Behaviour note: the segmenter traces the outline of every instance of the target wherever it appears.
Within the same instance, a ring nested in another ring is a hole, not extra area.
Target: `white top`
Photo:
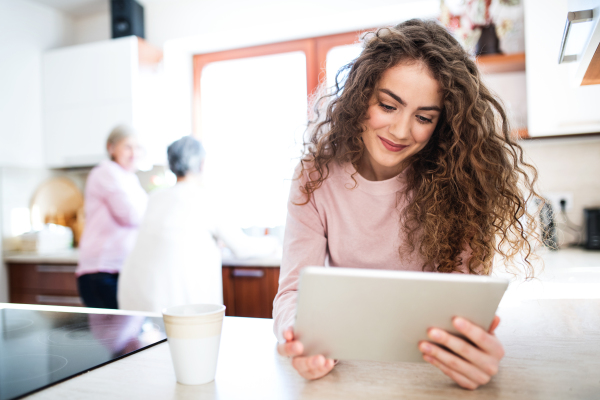
[[[216,224],[214,212],[209,206],[199,186],[193,182],[181,182],[173,187],[153,193],[150,197],[146,214],[141,225],[137,241],[120,274],[118,289],[118,303],[120,309],[160,312],[163,308],[178,305],[197,303],[223,304],[222,289],[221,254],[213,235],[222,239],[238,258],[267,255],[276,252],[277,240],[271,237],[265,238],[254,238],[245,235],[242,230],[220,221]]]

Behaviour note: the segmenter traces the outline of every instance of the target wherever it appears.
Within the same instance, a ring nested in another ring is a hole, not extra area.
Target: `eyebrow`
[[[384,93],[385,93],[391,97],[399,103],[404,106],[408,105],[407,104],[404,100],[394,93],[388,89],[380,89],[378,90]],[[418,110],[431,111],[437,111],[441,113],[441,108],[437,106],[424,106],[422,107],[418,107],[417,111]]]

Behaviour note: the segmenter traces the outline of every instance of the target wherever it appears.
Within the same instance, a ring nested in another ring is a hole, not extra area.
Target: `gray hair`
[[[107,139],[106,144],[107,148],[112,145],[116,145],[123,140],[130,137],[136,136],[135,130],[131,127],[127,125],[118,125],[112,130]]]
[[[170,145],[167,150],[168,161],[170,170],[178,177],[183,177],[190,173],[199,173],[201,170],[203,162],[205,158],[205,151],[201,143],[196,139],[190,136],[185,136]]]

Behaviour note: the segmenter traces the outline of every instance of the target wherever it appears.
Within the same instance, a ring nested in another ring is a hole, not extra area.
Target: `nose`
[[[407,139],[411,136],[411,116],[407,113],[400,113],[389,126],[389,133],[400,141]]]

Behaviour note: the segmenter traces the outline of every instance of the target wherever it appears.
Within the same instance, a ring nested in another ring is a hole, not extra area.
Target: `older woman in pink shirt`
[[[147,196],[135,174],[138,143],[132,130],[124,126],[119,126],[112,131],[107,140],[107,149],[111,159],[103,161],[90,172],[87,180],[85,192],[85,211],[86,223],[80,243],[78,267],[76,271],[79,292],[84,304],[88,307],[117,309],[117,283],[120,270],[126,258],[133,247],[138,229],[146,207]]]

